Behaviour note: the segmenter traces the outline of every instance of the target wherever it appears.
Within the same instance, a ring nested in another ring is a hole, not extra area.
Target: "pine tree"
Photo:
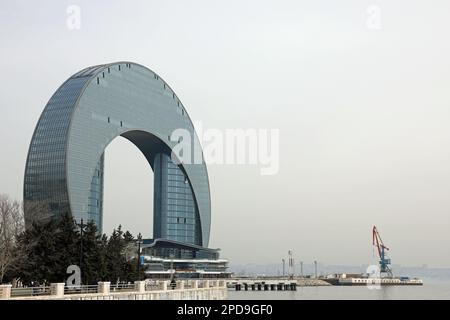
[[[99,276],[102,281],[110,281],[110,276],[108,268],[107,252],[108,250],[108,237],[104,233],[100,238],[99,242],[98,243],[99,249],[98,264],[98,268]]]
[[[123,238],[126,243],[130,243],[130,242],[134,241],[134,236],[128,231],[126,231],[123,236]]]
[[[111,282],[113,283],[123,281],[123,269],[124,259],[122,254],[123,250],[123,233],[121,230],[121,225],[116,229],[114,229],[112,234],[108,241],[107,252],[107,265]]]
[[[64,282],[68,276],[66,272],[68,267],[71,265],[79,265],[80,249],[79,244],[80,232],[78,231],[78,227],[72,216],[68,213],[67,213],[57,220],[56,230],[48,230],[55,235],[54,236],[55,246],[57,251],[56,256],[57,257],[59,274],[57,276],[60,282]]]
[[[58,255],[55,238],[51,230],[56,228],[56,223],[52,221],[45,225],[36,224],[30,229],[25,232],[24,237],[21,237],[21,245],[25,250],[25,254],[22,261],[18,262],[23,265],[21,275],[25,283],[33,284],[33,285],[53,282],[57,279],[60,272],[59,268]]]
[[[101,274],[98,265],[101,260],[100,256],[101,252],[100,243],[100,236],[96,227],[93,221],[89,221],[83,234],[83,273],[82,275],[84,284],[96,284],[102,279]]]
[[[69,275],[65,273],[69,265],[79,265],[81,250],[81,236],[79,228],[70,214],[66,214],[57,219],[52,220],[47,223],[35,223],[18,237],[17,246],[18,255],[17,262],[11,269],[9,277],[19,277],[22,282],[27,285],[40,285],[58,282],[64,282]],[[83,284],[94,284],[102,280],[114,283],[118,281],[133,281],[137,279],[136,267],[137,263],[133,235],[129,232],[123,232],[121,226],[114,230],[109,239],[105,234],[99,235],[97,228],[91,220],[86,224],[83,234],[83,250],[81,272]]]

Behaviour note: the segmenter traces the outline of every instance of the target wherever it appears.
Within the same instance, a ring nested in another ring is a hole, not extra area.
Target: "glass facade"
[[[142,250],[142,254],[165,259],[202,259],[215,260],[219,258],[219,249],[214,249],[206,248],[195,245],[191,245],[171,240],[159,239],[154,240],[152,239],[144,239],[144,244],[141,246]]]
[[[148,278],[171,278],[172,276],[176,278],[227,278],[231,276],[227,271],[229,261],[219,258],[219,249],[213,249],[171,240],[159,239],[144,239],[141,248],[141,256],[144,256],[144,270]],[[132,251],[136,252],[137,248],[133,248]],[[174,275],[170,270],[175,270]]]
[[[205,163],[183,163],[181,168],[171,162],[167,155],[178,142],[169,140],[175,129],[186,129],[191,135],[193,144],[200,145],[192,123],[183,105],[175,93],[157,74],[145,67],[133,63],[121,62],[87,68],[74,75],[61,86],[47,103],[35,130],[30,146],[25,173],[24,194],[26,225],[30,222],[35,212],[33,204],[39,204],[54,217],[69,211],[76,220],[93,220],[102,231],[103,203],[104,150],[110,142],[119,136],[125,137],[140,149],[155,172],[155,185],[159,200],[155,201],[154,212],[154,232],[158,236],[207,247],[209,241],[211,208],[208,176]]]
[[[164,153],[160,153],[155,156],[154,169],[154,237],[168,239],[192,244],[201,245],[200,223],[193,193],[189,181],[181,169],[177,164],[173,163],[170,156]]]
[[[94,176],[93,174],[90,190],[88,206],[88,219],[95,222],[97,226],[102,226],[103,222],[102,220],[103,204],[103,192],[104,158],[104,154],[102,154],[101,158],[94,171]]]
[[[71,78],[52,96],[40,118],[34,133],[32,141],[30,145],[25,173],[24,202],[26,208],[32,208],[35,213],[41,215],[45,211],[52,216],[57,216],[65,213],[69,213],[68,196],[66,189],[66,141],[70,122],[70,118],[76,101],[83,87],[89,78],[87,77]],[[28,215],[29,221],[33,218]]]

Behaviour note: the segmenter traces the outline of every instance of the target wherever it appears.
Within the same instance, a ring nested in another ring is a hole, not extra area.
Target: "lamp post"
[[[141,274],[140,270],[141,262],[141,248],[142,238],[141,234],[139,234],[137,239],[138,245],[138,252],[137,267],[138,279],[140,282],[141,278]]]
[[[289,259],[288,260],[288,276],[291,281],[294,277],[295,272],[294,261],[292,254],[292,250],[288,250],[288,255]]]
[[[170,268],[171,272],[170,279],[170,285],[172,289],[175,289],[176,287],[175,273],[173,261],[174,257],[174,254],[172,253],[171,252],[169,256],[170,260]]]
[[[315,272],[315,277],[317,280],[317,262],[318,261],[314,260]]]
[[[80,285],[82,285],[83,271],[82,272],[83,254],[83,234],[84,228],[85,226],[83,222],[83,218],[81,218],[80,224],[78,224],[80,227],[80,257],[79,266],[81,275],[80,276]]]

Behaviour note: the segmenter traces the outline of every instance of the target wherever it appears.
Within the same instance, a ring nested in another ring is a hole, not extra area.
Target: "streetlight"
[[[288,273],[289,279],[293,279],[294,277],[295,270],[294,267],[294,260],[292,256],[292,250],[288,250],[288,258],[289,256],[288,263]]]
[[[318,261],[314,260],[315,270],[315,278],[317,278],[317,262]]]
[[[80,227],[80,257],[79,266],[81,275],[80,276],[80,285],[82,285],[83,272],[82,271],[83,253],[83,233],[85,226],[83,222],[83,218],[81,218],[80,224],[77,225]]]
[[[173,260],[175,256],[173,252],[172,251],[169,255],[170,261],[170,268],[171,272],[170,279],[170,285],[172,289],[175,289],[176,287],[175,272]]]
[[[139,233],[137,240],[138,244],[138,254],[137,265],[138,281],[142,280],[141,279],[140,264],[141,266],[141,243],[143,243],[142,239],[142,235]]]
[[[282,261],[282,265],[283,267],[282,271],[283,269],[282,275],[284,279],[285,275],[285,260],[283,257]]]

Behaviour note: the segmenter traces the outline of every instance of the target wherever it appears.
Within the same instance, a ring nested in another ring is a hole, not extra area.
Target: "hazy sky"
[[[329,264],[362,264],[372,262],[371,227],[377,225],[395,263],[409,265],[450,266],[450,18],[450,2],[446,0],[422,1],[363,0],[329,1],[211,1],[0,1],[0,68],[2,72],[0,91],[0,191],[21,200],[24,168],[30,140],[39,116],[52,94],[70,75],[87,66],[123,60],[140,63],[156,71],[178,94],[193,120],[201,120],[205,128],[274,128],[280,130],[280,169],[277,175],[261,177],[258,165],[210,165],[209,170],[212,197],[212,223],[210,247],[222,247],[222,255],[235,264],[277,262],[293,248],[296,260],[317,261]],[[109,233],[118,223],[136,233],[152,236],[153,175],[140,152],[126,140],[118,138],[106,149],[104,231]],[[77,5],[81,11],[80,30],[67,28],[68,5]]]

